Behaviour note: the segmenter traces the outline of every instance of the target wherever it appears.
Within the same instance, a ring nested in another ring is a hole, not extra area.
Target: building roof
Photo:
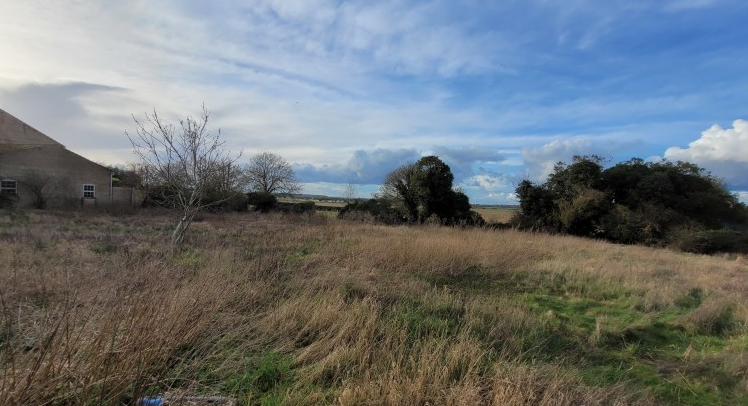
[[[110,169],[98,163],[92,161],[71,151],[67,150],[65,146],[37,130],[0,108],[0,153],[11,151],[23,150],[44,147],[59,147],[67,152],[76,156],[100,168],[110,171]]]
[[[0,152],[9,150],[31,148],[42,146],[54,145],[61,146],[61,144],[8,113],[0,108]]]

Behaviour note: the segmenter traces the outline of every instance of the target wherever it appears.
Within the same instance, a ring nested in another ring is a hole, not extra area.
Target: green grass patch
[[[287,260],[291,263],[295,263],[299,262],[310,255],[319,252],[323,245],[322,240],[318,239],[313,239],[298,247],[292,250],[288,255]]]
[[[388,315],[396,325],[400,325],[407,330],[409,338],[413,341],[429,338],[441,338],[453,336],[458,332],[463,323],[463,317],[465,314],[465,310],[464,306],[452,303],[435,305],[407,299],[402,299],[392,307]]]
[[[518,272],[506,272],[498,273],[485,269],[479,265],[471,265],[460,272],[451,274],[443,273],[432,273],[420,275],[424,280],[434,287],[440,289],[445,288],[458,291],[465,294],[498,294],[519,293],[528,291],[531,287],[529,286],[526,274]]]
[[[266,352],[249,356],[244,359],[243,370],[234,375],[226,377],[221,384],[225,393],[230,393],[240,399],[250,399],[252,405],[282,405],[287,390],[295,381],[293,370],[294,361],[292,357],[271,350]]]
[[[674,321],[689,312],[688,308],[700,303],[700,292],[693,290],[680,303],[681,307],[670,308],[658,314],[646,314],[637,310],[623,298],[611,301],[602,301],[581,297],[566,297],[538,294],[527,294],[525,300],[537,314],[557,320],[557,325],[566,327],[563,332],[572,336],[568,340],[578,345],[567,345],[564,354],[579,370],[587,385],[606,386],[624,382],[640,390],[650,390],[662,401],[668,404],[690,405],[745,404],[748,399],[737,390],[738,380],[726,373],[721,363],[704,361],[711,354],[719,353],[727,344],[727,340],[711,331],[703,332],[688,330]],[[545,347],[550,356],[558,351],[552,347]]]

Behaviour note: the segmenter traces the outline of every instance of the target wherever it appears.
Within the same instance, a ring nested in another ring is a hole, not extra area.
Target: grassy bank
[[[410,405],[539,404],[543,405],[614,404],[745,404],[748,400],[748,260],[741,256],[700,256],[572,238],[518,232],[429,227],[391,227],[350,223],[315,215],[208,215],[191,230],[187,248],[177,259],[168,255],[169,217],[155,211],[124,217],[36,212],[0,213],[0,374],[0,404],[118,404],[144,393],[171,391],[235,396],[244,404],[371,404]]]

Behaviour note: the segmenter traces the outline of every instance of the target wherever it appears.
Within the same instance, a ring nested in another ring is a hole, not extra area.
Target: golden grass
[[[125,399],[169,389],[238,396],[244,404],[259,404],[266,395],[284,404],[471,405],[502,405],[655,404],[660,401],[647,389],[633,389],[625,381],[600,387],[585,382],[570,356],[547,357],[547,341],[561,334],[560,316],[553,312],[539,313],[525,298],[531,288],[570,296],[600,297],[599,302],[607,304],[609,291],[625,291],[630,304],[646,314],[673,307],[696,288],[703,290],[705,302],[674,321],[690,331],[715,332],[714,322],[729,310],[731,339],[723,354],[697,352],[693,362],[714,362],[746,382],[745,323],[748,319],[748,262],[745,257],[707,257],[572,238],[518,232],[436,227],[393,227],[345,222],[316,215],[245,214],[207,215],[190,230],[187,250],[176,259],[167,255],[170,218],[157,212],[119,218],[102,215],[69,218],[51,213],[0,214],[1,281],[0,404],[117,404]],[[292,360],[292,380],[280,372],[268,390],[250,375],[256,358],[273,350]],[[603,345],[612,323],[602,315],[584,346]]]
[[[483,218],[486,222],[493,223],[508,223],[517,211],[517,209],[509,207],[505,207],[475,207],[471,210],[478,212]]]

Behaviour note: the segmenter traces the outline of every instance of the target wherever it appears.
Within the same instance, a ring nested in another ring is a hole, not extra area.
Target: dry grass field
[[[513,207],[499,206],[484,206],[480,207],[474,207],[473,210],[479,213],[487,223],[508,223],[517,211],[517,209]]]
[[[233,396],[246,405],[551,405],[748,404],[748,260],[743,256],[699,256],[655,249],[512,231],[430,227],[393,227],[347,222],[317,215],[245,214],[205,215],[190,232],[184,253],[173,258],[167,243],[173,220],[162,212],[145,212],[119,217],[101,214],[34,212],[0,212],[0,396],[1,405],[115,405],[132,403],[139,395],[169,392]]]

